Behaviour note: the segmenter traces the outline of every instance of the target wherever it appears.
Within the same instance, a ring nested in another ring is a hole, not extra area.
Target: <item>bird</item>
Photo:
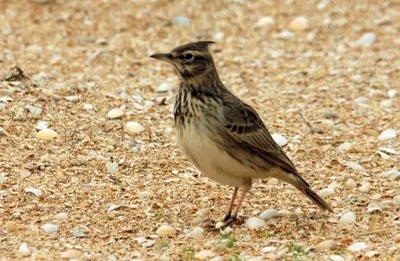
[[[222,227],[226,227],[236,222],[242,204],[254,181],[260,179],[275,178],[290,184],[297,189],[323,210],[333,211],[329,204],[316,193],[299,173],[295,166],[283,150],[274,140],[256,110],[233,94],[222,82],[219,76],[209,46],[216,43],[212,41],[200,41],[188,43],[173,49],[167,53],[157,53],[150,56],[150,57],[170,64],[180,81],[174,105],[174,117],[177,143],[190,162],[204,175],[220,184],[233,186],[234,188],[227,213],[224,217]],[[235,208],[234,205],[239,189],[243,189]]]

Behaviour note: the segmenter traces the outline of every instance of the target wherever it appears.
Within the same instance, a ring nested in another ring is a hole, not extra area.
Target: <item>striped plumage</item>
[[[235,219],[245,196],[251,187],[253,179],[268,178],[277,178],[294,186],[322,209],[332,211],[329,205],[312,190],[309,185],[299,174],[294,165],[281,148],[276,144],[255,110],[235,96],[226,88],[220,80],[208,47],[213,42],[197,42],[187,44],[174,49],[169,53],[152,55],[151,57],[170,63],[181,80],[174,108],[174,114],[178,144],[191,162],[205,175],[219,183],[234,186],[235,188],[227,216],[225,217],[226,225],[231,224]],[[233,215],[231,214],[234,201],[239,187],[244,189]]]

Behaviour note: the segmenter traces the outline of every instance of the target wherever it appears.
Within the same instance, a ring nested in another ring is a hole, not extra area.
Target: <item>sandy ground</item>
[[[64,258],[87,260],[255,260],[400,260],[400,211],[399,204],[400,186],[398,177],[400,138],[377,139],[386,129],[400,130],[399,86],[400,82],[400,1],[245,1],[151,1],[60,1],[3,1],[0,8],[0,87],[0,260],[57,260]],[[276,209],[280,215],[265,220],[265,226],[253,231],[243,223],[224,231],[213,230],[207,225],[222,218],[227,209],[232,188],[221,186],[201,175],[184,157],[176,145],[173,128],[172,107],[178,79],[167,65],[147,57],[154,52],[165,52],[179,45],[196,40],[216,40],[212,50],[222,80],[231,90],[257,109],[270,130],[287,138],[288,143],[284,148],[306,180],[323,195],[335,210],[334,214],[323,213],[292,187],[273,180],[258,181],[253,187],[240,213],[244,222],[268,209]],[[37,138],[37,124],[43,120],[59,135],[50,141]],[[125,124],[131,120],[144,126],[144,131],[136,134],[126,132]],[[9,78],[13,66],[18,66],[30,80]],[[119,107],[125,114],[116,120],[108,118],[108,111]],[[348,223],[340,221],[345,212],[352,212],[357,219]],[[172,226],[163,230],[171,235],[160,235],[160,225]],[[189,234],[196,227],[202,227],[204,233]],[[313,129],[313,134],[299,113],[304,116]]]

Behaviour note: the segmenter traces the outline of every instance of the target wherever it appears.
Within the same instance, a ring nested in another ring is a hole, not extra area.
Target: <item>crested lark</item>
[[[276,178],[292,185],[310,199],[323,210],[328,210],[333,212],[331,207],[311,189],[310,185],[302,178],[291,161],[280,147],[275,143],[266,127],[255,110],[250,106],[242,101],[229,91],[220,80],[211,54],[208,47],[214,42],[206,41],[201,41],[180,46],[167,53],[154,54],[149,57],[167,62],[172,65],[175,72],[180,79],[180,85],[174,108],[174,117],[176,125],[177,141],[187,158],[206,176],[222,184],[233,186],[234,189],[228,212],[224,219],[225,225],[229,225],[235,221],[239,210],[247,193],[251,189],[253,179]],[[235,198],[239,188],[244,189],[238,203],[232,214]]]

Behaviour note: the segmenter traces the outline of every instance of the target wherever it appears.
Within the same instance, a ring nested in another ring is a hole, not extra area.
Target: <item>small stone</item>
[[[172,24],[183,25],[188,25],[190,24],[190,20],[187,17],[183,16],[177,16],[175,17],[174,17],[172,22],[174,23]]]
[[[357,186],[356,182],[352,179],[349,179],[346,183],[346,188],[349,189],[353,189],[357,187]]]
[[[350,79],[354,82],[357,83],[361,83],[363,80],[362,76],[357,74],[358,75],[352,75]],[[363,98],[361,97],[357,99]]]
[[[173,90],[174,89],[174,85],[171,83],[163,83],[156,89],[158,93],[159,92],[168,92]]]
[[[198,253],[196,253],[195,258],[203,260],[208,260],[208,259],[213,257],[216,255],[210,250],[203,250]]]
[[[391,98],[395,97],[398,93],[398,91],[396,90],[389,90],[388,93],[388,97]]]
[[[25,192],[34,194],[37,197],[41,197],[43,194],[43,192],[39,189],[29,187],[24,189]]]
[[[222,32],[215,32],[212,37],[214,40],[219,41],[223,39],[224,37],[224,33]]]
[[[107,212],[111,212],[115,210],[119,209],[123,207],[123,205],[121,205],[111,204],[107,210]]]
[[[139,193],[138,196],[138,197],[142,199],[147,198],[154,198],[154,194],[148,191],[143,191]]]
[[[393,169],[392,169],[383,173],[382,175],[384,178],[388,178],[392,180],[394,180],[398,178],[400,178],[400,171],[399,171],[395,168]]]
[[[68,214],[66,212],[62,212],[54,216],[54,220],[55,219],[59,221],[64,221],[68,219]]]
[[[340,223],[344,224],[348,223],[352,223],[356,221],[356,217],[354,213],[352,212],[346,212],[348,213],[344,213],[340,219]]]
[[[364,182],[366,183],[363,183],[361,187],[360,186],[359,191],[366,193],[369,192],[370,188],[371,190],[371,184],[368,182]]]
[[[82,238],[86,237],[86,235],[83,231],[77,230],[78,231],[74,231],[74,237],[78,238]]]
[[[94,108],[92,104],[86,104],[86,102],[83,106],[84,109],[88,110],[92,110]]]
[[[40,107],[28,105],[29,106],[25,106],[25,109],[29,111],[33,116],[39,116],[41,114],[42,110]]]
[[[172,236],[176,234],[176,229],[171,226],[167,225],[162,225],[156,230],[156,234],[161,235]]]
[[[392,129],[388,129],[384,131],[379,135],[378,140],[383,141],[396,138],[397,135],[396,130]]]
[[[288,140],[286,138],[279,134],[275,133],[271,134],[271,135],[273,139],[278,145],[282,147],[286,145],[288,142]]]
[[[324,114],[324,118],[337,118],[338,116],[339,115],[335,112],[331,111],[326,111]]]
[[[279,35],[280,38],[288,40],[291,39],[295,38],[294,37],[294,33],[291,32],[287,30],[283,30]]]
[[[266,219],[273,218],[279,216],[278,210],[277,212],[275,209],[268,209],[261,213],[260,218],[262,219]]]
[[[80,251],[73,249],[71,249],[61,253],[61,258],[66,259],[79,259],[81,257],[82,253]]]
[[[273,17],[269,16],[265,16],[263,17],[262,17],[255,23],[254,27],[257,28],[264,28],[269,29],[273,27],[275,23],[275,21]]]
[[[309,25],[309,23],[308,19],[302,16],[298,16],[291,21],[288,26],[289,29],[295,31],[301,31],[307,29]]]
[[[127,122],[126,126],[125,127],[125,131],[128,133],[132,134],[136,134],[144,131],[144,128],[140,123],[132,121],[131,122]]]
[[[265,247],[261,249],[263,250],[260,250],[264,253],[267,253],[276,251],[277,248],[275,247],[269,246],[271,247]]]
[[[224,226],[224,222],[220,221],[216,223],[215,228],[218,229]]]
[[[376,251],[369,251],[364,255],[370,258],[375,257],[373,256],[378,256],[380,253]]]
[[[48,122],[44,121],[40,121],[40,123],[39,121],[35,127],[37,130],[42,130],[48,128],[49,124]]]
[[[333,240],[326,240],[321,242],[315,247],[318,249],[330,249],[336,246],[337,244],[337,242]]]
[[[264,220],[254,217],[249,218],[246,222],[246,226],[251,229],[253,230],[254,229],[262,229],[265,225],[265,224]]]
[[[1,127],[0,128],[0,137],[1,135],[4,136],[8,136],[9,135],[7,131]]]
[[[361,104],[367,104],[368,102],[368,98],[364,97],[357,97],[359,98],[355,99],[355,102]]]
[[[57,233],[58,231],[58,226],[53,224],[46,224],[41,227],[44,232],[49,233]]]
[[[325,188],[325,189],[320,190],[318,194],[323,198],[326,198],[335,193],[334,189],[329,188]]]
[[[120,118],[124,115],[124,111],[122,109],[118,108],[113,108],[115,109],[111,109],[108,113],[108,115],[107,113],[108,118],[113,119]]]
[[[222,257],[219,256],[215,257],[211,259],[207,260],[210,261],[222,261],[226,260]]]
[[[81,98],[77,95],[74,95],[70,96],[66,96],[65,99],[72,102],[79,101],[80,99]]]
[[[369,246],[365,245],[367,244],[363,242],[357,242],[348,247],[349,250],[353,252],[358,252],[364,250]]]
[[[352,148],[352,144],[348,142],[344,142],[346,143],[341,143],[343,144],[339,145],[338,150],[344,152],[348,151]]]
[[[382,210],[380,206],[376,203],[372,203],[368,205],[368,207],[367,212],[370,213],[381,212]]]
[[[198,239],[202,239],[204,236],[204,229],[200,227],[195,227],[188,235],[189,238]]]
[[[19,229],[19,224],[13,221],[8,221],[6,224],[6,232],[9,233],[13,233],[18,231]]]
[[[346,260],[342,257],[338,255],[331,255],[330,258],[332,261],[344,261]]]
[[[361,171],[365,169],[360,165],[358,163],[352,162],[347,162],[345,165],[350,168],[356,171]]]
[[[108,173],[116,173],[118,170],[118,163],[116,162],[107,162],[106,164],[106,168]]]
[[[396,195],[393,199],[393,204],[396,206],[400,207],[400,195]]]
[[[356,46],[360,46],[365,47],[371,46],[372,44],[376,42],[377,38],[375,34],[376,33],[365,33],[363,36],[356,41]]]
[[[328,5],[330,0],[322,0],[318,3],[317,8],[319,10],[324,10],[327,6]]]
[[[385,100],[381,102],[380,105],[382,108],[389,108],[391,107],[393,102],[391,101],[393,100]]]
[[[43,140],[46,140],[50,141],[58,137],[59,137],[58,133],[51,129],[50,129],[47,128],[40,131],[36,134],[36,137]]]
[[[22,243],[19,248],[18,250],[18,254],[24,257],[30,256],[31,255],[31,251],[26,243]]]
[[[285,209],[280,210],[278,211],[279,215],[288,216],[293,215],[293,212],[290,211]]]

